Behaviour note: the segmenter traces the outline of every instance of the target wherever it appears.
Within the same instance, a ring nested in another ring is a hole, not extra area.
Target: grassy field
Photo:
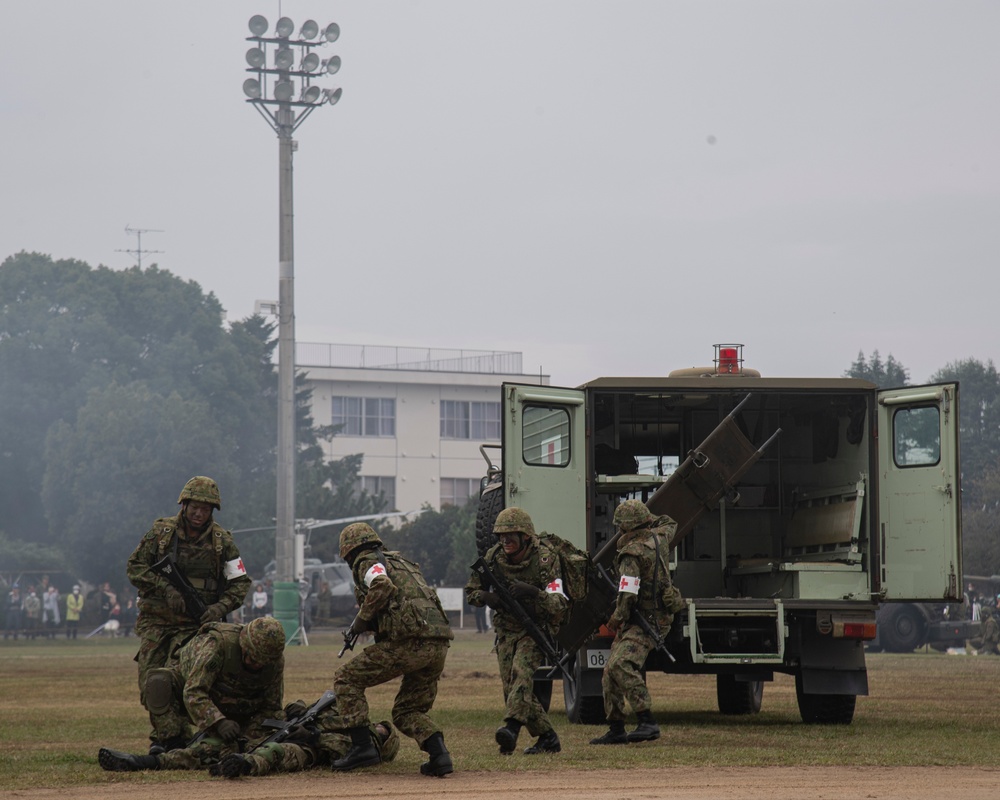
[[[869,654],[870,697],[859,698],[854,724],[847,726],[804,726],[798,717],[793,680],[783,674],[765,686],[762,712],[752,717],[723,717],[717,713],[713,677],[650,675],[649,682],[663,735],[658,742],[615,748],[588,747],[587,742],[604,728],[570,725],[565,718],[560,683],[554,689],[552,715],[564,747],[559,757],[499,757],[492,735],[502,716],[500,688],[491,637],[461,630],[450,653],[434,714],[445,730],[447,744],[461,770],[582,770],[607,767],[815,765],[994,765],[1000,722],[994,704],[1000,669],[1000,658],[952,656],[932,652],[907,655]],[[195,776],[177,772],[122,776],[102,771],[95,758],[101,745],[145,753],[148,721],[138,702],[133,659],[137,639],[66,641],[0,642],[0,787],[6,789],[90,785],[125,779],[154,783],[189,780]],[[330,686],[341,640],[334,632],[313,633],[309,647],[293,647],[287,652],[286,699],[313,699]],[[388,773],[412,773],[423,756],[406,740],[397,761],[378,768]],[[387,718],[396,686],[391,684],[369,692],[373,717]]]

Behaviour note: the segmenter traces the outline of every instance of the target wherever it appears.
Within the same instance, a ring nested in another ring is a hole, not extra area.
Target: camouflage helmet
[[[656,518],[642,501],[634,499],[630,499],[619,504],[614,513],[614,525],[626,532],[649,526],[655,522]]]
[[[239,635],[239,644],[245,656],[251,661],[257,664],[270,664],[276,662],[281,658],[285,645],[285,635],[283,626],[278,620],[272,617],[262,617],[253,620],[242,628]]]
[[[340,536],[340,555],[345,561],[349,561],[349,557],[353,552],[366,545],[379,546],[383,544],[379,536],[371,526],[366,523],[353,523],[342,530]]]
[[[392,761],[398,753],[400,746],[400,739],[397,731],[390,721],[385,720],[377,722],[375,726],[382,726],[388,733],[383,741],[380,736],[376,736],[376,743],[379,749],[382,761]]]
[[[208,503],[216,509],[221,511],[221,499],[217,483],[211,478],[204,476],[195,476],[186,483],[179,496],[178,505],[190,500]]]
[[[534,525],[529,514],[520,507],[504,508],[498,515],[494,524],[493,533],[498,536],[504,533],[522,533],[534,538],[536,537]]]

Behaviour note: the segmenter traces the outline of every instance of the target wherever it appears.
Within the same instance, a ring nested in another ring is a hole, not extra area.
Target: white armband
[[[622,575],[620,580],[618,589],[619,593],[623,593],[638,594],[640,586],[640,579],[638,576],[634,577],[626,575]]]

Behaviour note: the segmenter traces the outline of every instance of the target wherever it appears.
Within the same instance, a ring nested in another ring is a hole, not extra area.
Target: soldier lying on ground
[[[282,711],[284,629],[275,618],[259,618],[247,624],[211,623],[204,625],[196,636],[178,651],[178,663],[175,667],[154,669],[148,677],[145,695],[159,741],[170,744],[165,752],[146,756],[136,756],[102,748],[98,757],[103,768],[114,771],[145,769],[204,767],[241,748],[243,742],[264,739],[270,734],[263,724],[268,719],[281,719]],[[190,743],[192,724],[199,733],[200,742]]]

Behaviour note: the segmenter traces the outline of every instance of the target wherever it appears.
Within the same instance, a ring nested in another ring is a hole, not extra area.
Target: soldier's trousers
[[[421,745],[431,736],[442,731],[427,715],[436,699],[439,679],[443,670],[449,646],[448,639],[402,639],[371,644],[336,672],[333,687],[337,697],[337,710],[348,729],[369,724],[369,709],[365,696],[366,689],[403,676],[392,710],[392,721],[398,729]]]
[[[553,727],[544,709],[534,693],[534,676],[537,669],[544,661],[544,655],[536,642],[526,633],[498,632],[496,647],[499,669],[502,680],[505,705],[505,719],[515,720],[523,724],[532,736],[540,736],[551,731]]]
[[[651,698],[642,675],[642,669],[648,655],[656,643],[636,625],[626,625],[618,634],[612,645],[608,662],[605,666],[602,678],[602,685],[605,711],[608,721],[624,721],[627,715],[626,700],[637,714],[652,709]]]

